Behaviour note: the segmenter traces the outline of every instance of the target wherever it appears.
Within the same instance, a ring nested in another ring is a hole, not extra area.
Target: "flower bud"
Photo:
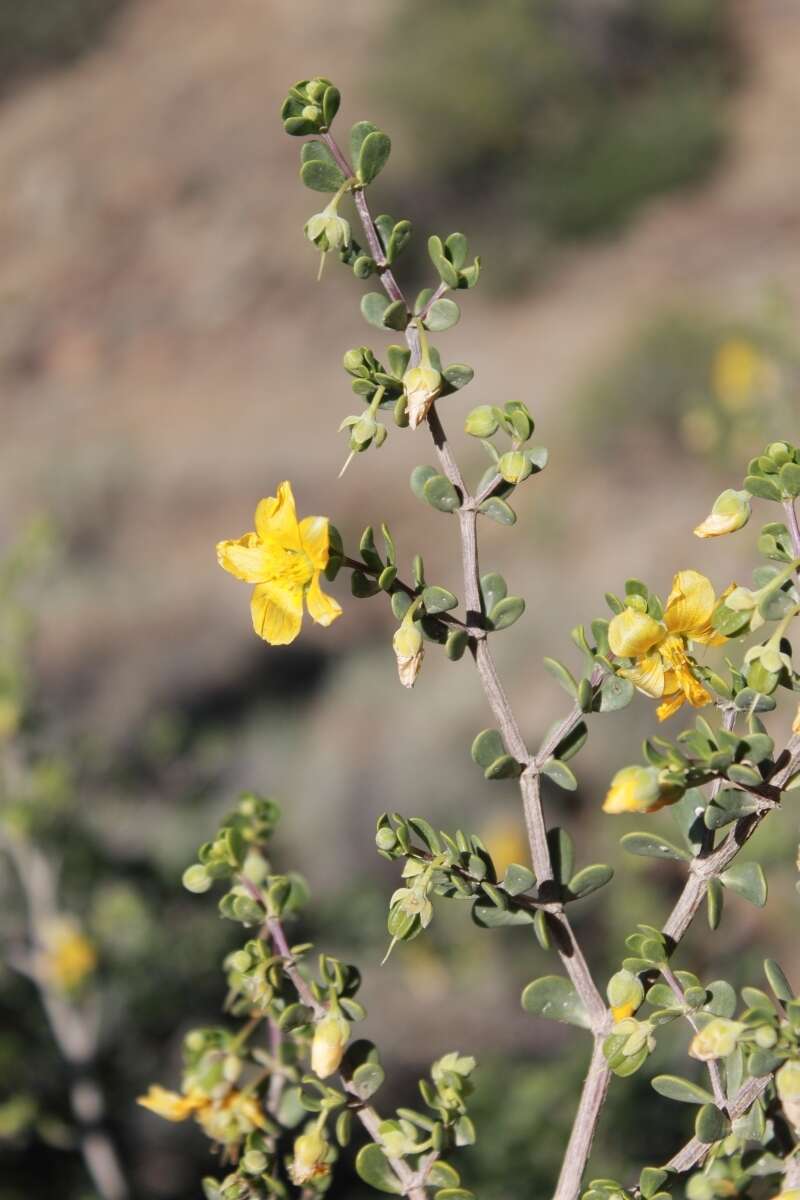
[[[314,1129],[310,1132],[301,1135],[295,1139],[293,1150],[293,1158],[290,1171],[294,1183],[299,1186],[303,1185],[312,1179],[326,1173],[325,1159],[327,1155],[328,1147],[326,1140],[318,1130]]]
[[[408,414],[409,424],[412,429],[417,428],[424,419],[441,390],[442,378],[439,372],[431,366],[420,365],[408,369],[403,376],[403,383],[408,405]]]
[[[351,374],[359,374],[364,364],[364,359],[363,350],[359,348],[349,349],[344,355],[342,362],[345,371]]]
[[[628,812],[651,813],[680,799],[685,790],[680,786],[662,781],[658,769],[654,767],[630,766],[619,770],[613,778],[602,807],[604,812],[615,815]]]
[[[701,1061],[708,1061],[726,1057],[735,1049],[738,1037],[744,1028],[741,1023],[718,1017],[713,1019],[701,1030],[694,1037],[689,1048],[689,1055]]]
[[[764,1025],[756,1029],[755,1036],[756,1044],[763,1049],[771,1049],[777,1042],[778,1036],[774,1028],[768,1025]]]
[[[231,1083],[235,1083],[241,1073],[243,1065],[241,1058],[234,1054],[228,1054],[223,1061],[222,1075],[226,1082]]]
[[[325,1079],[337,1070],[341,1062],[349,1038],[350,1028],[348,1023],[339,1013],[332,1013],[319,1021],[316,1025],[311,1048],[311,1067],[320,1079]]]
[[[192,893],[199,894],[206,892],[212,887],[212,880],[204,865],[199,863],[191,866],[184,871],[182,878],[183,886]]]
[[[260,1150],[250,1150],[243,1155],[241,1162],[242,1169],[248,1174],[259,1174],[265,1171],[268,1166],[268,1160],[266,1155]]]
[[[531,474],[532,466],[527,456],[520,451],[509,451],[501,456],[497,465],[499,473],[506,482],[513,484],[517,484],[523,481]]]
[[[711,512],[700,525],[694,529],[694,534],[701,538],[716,537],[737,531],[746,525],[750,518],[751,510],[750,498],[747,492],[727,489],[715,501]]]
[[[796,735],[800,735],[800,705],[799,705],[791,726],[792,732]]]
[[[607,995],[615,1023],[624,1020],[632,1016],[640,1006],[644,998],[644,988],[637,975],[630,971],[623,969],[614,974],[607,985]]]
[[[393,639],[393,647],[396,657],[399,677],[403,687],[412,688],[420,671],[424,653],[424,647],[422,635],[413,620],[404,619],[401,625],[395,633]]]
[[[493,407],[489,405],[481,405],[472,410],[467,416],[465,423],[465,432],[470,435],[481,438],[491,437],[498,430],[498,421]]]

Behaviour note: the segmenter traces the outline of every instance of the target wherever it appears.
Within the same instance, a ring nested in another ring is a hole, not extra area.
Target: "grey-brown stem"
[[[280,918],[268,917],[266,923],[273,945],[283,959],[283,969],[293,985],[301,1002],[312,1010],[316,1018],[323,1017],[327,1010],[326,1006],[316,999],[308,983],[299,971],[288,944]],[[380,1132],[381,1119],[375,1110],[362,1102],[351,1080],[342,1074],[341,1078],[344,1088],[357,1103],[353,1104],[353,1112],[375,1143],[382,1147]],[[386,1154],[387,1159],[398,1178],[408,1200],[426,1200],[425,1188],[418,1185],[416,1174],[403,1160]],[[252,883],[248,889],[253,888],[254,896],[263,903],[265,897]]]
[[[533,866],[538,880],[545,884],[554,878],[548,846],[537,773],[529,771],[531,757],[498,675],[485,633],[479,587],[475,500],[470,493],[450,448],[435,403],[428,412],[427,421],[443,473],[460,493],[459,523],[468,625],[475,636],[475,662],[486,697],[499,726],[508,750],[525,768],[520,778],[520,786]],[[565,1169],[567,1178],[574,1184],[572,1192],[560,1191],[557,1200],[573,1200],[577,1195],[608,1082],[608,1073],[604,1062],[600,1068],[596,1045],[592,1063],[580,1102]],[[565,913],[559,910],[548,917],[560,958],[588,1013],[595,1036],[607,1029],[608,1011],[598,991]],[[373,257],[382,262],[379,240],[363,191],[359,189],[353,196]],[[380,271],[381,282],[391,300],[402,299],[408,305],[389,267]],[[416,326],[412,322],[405,331],[414,364],[419,359],[419,341]],[[351,176],[352,170],[330,134],[323,137],[343,171]]]
[[[668,965],[664,963],[660,968],[663,977],[683,1009],[687,1021],[696,1034],[700,1032],[700,1028],[694,1016],[687,1005],[686,998],[680,983]],[[712,1059],[706,1062],[716,1105],[723,1111],[727,1111],[727,1099],[719,1066],[716,1060]]]
[[[590,1155],[599,1115],[606,1097],[611,1073],[603,1053],[603,1037],[595,1037],[588,1071],[583,1087],[578,1109],[567,1147],[553,1200],[573,1200],[579,1193],[585,1168]]]
[[[693,1138],[664,1165],[665,1168],[677,1173],[684,1173],[703,1161],[711,1149],[710,1144],[700,1142],[697,1138]],[[729,1108],[729,1114],[732,1120],[744,1115],[755,1101],[763,1092],[771,1081],[771,1076],[748,1079],[731,1102]]]

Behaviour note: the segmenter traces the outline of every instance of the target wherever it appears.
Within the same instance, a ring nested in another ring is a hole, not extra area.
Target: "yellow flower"
[[[701,538],[716,537],[737,531],[748,523],[751,513],[750,498],[748,493],[727,488],[716,500],[709,515],[694,530],[694,534]]]
[[[326,1078],[335,1072],[341,1063],[350,1033],[349,1023],[340,1015],[333,1012],[317,1023],[312,1041],[311,1054],[311,1067],[320,1079]]]
[[[301,628],[304,598],[311,617],[325,627],[342,614],[341,606],[320,589],[320,575],[327,565],[329,554],[329,523],[327,518],[314,516],[297,521],[294,498],[289,482],[281,482],[276,497],[263,498],[258,504],[255,515],[255,530],[234,541],[229,540],[218,543],[217,554],[220,565],[240,580],[256,584],[250,601],[254,631],[271,645],[289,645],[298,635]]]
[[[210,1103],[209,1098],[199,1090],[193,1090],[185,1096],[157,1085],[151,1085],[146,1095],[137,1098],[138,1104],[166,1120],[177,1122],[185,1120]]]
[[[614,776],[602,806],[604,812],[615,815],[628,812],[651,813],[680,799],[684,790],[677,785],[661,782],[660,773],[655,767],[629,766],[621,769]]]
[[[749,407],[764,370],[764,362],[758,351],[748,342],[738,337],[724,342],[718,350],[713,363],[712,373],[714,389],[722,405],[728,412],[737,413]]]
[[[692,570],[685,570],[676,574],[661,623],[634,608],[627,608],[612,619],[608,631],[609,646],[615,655],[635,659],[633,666],[618,670],[620,675],[631,680],[640,691],[654,698],[666,697],[657,710],[658,719],[663,720],[675,713],[686,701],[696,708],[712,702],[712,696],[694,675],[687,649],[688,641],[709,645],[722,645],[726,639],[714,630],[710,622],[718,602],[712,585],[706,577]]]
[[[159,1085],[151,1085],[147,1094],[138,1098],[136,1102],[166,1120],[178,1122],[194,1117],[209,1138],[219,1143],[231,1143],[240,1141],[256,1129],[267,1129],[267,1122],[256,1098],[232,1087],[221,1099],[215,1100],[199,1088],[192,1088],[184,1095],[165,1089]]]
[[[97,964],[97,955],[94,947],[72,919],[65,917],[54,920],[47,925],[42,934],[43,949],[38,962],[40,974],[46,983],[59,991],[68,993],[78,990],[93,972]]]

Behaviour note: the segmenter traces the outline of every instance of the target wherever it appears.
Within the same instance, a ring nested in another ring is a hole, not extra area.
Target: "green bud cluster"
[[[309,80],[300,81],[290,88],[281,110],[281,115],[285,132],[293,136],[302,136],[325,132],[334,120],[340,104],[340,92],[329,80],[319,77]]]
[[[781,503],[791,502],[800,495],[800,448],[787,442],[774,442],[767,446],[763,453],[750,461],[743,485],[747,492],[758,498]]]

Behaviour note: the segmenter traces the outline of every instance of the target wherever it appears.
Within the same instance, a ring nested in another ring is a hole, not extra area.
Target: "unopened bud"
[[[709,538],[723,535],[737,531],[746,525],[750,518],[751,512],[750,498],[747,492],[727,489],[716,500],[709,515],[694,530],[695,535],[701,538]]]
[[[513,484],[517,484],[523,481],[531,474],[532,466],[527,456],[520,451],[510,451],[502,455],[497,465],[499,473],[506,482]]]
[[[340,1064],[349,1039],[350,1029],[348,1022],[337,1012],[320,1019],[315,1028],[311,1050],[311,1068],[321,1080],[336,1072]]]
[[[714,1018],[701,1030],[694,1037],[690,1045],[689,1054],[700,1061],[708,1061],[726,1057],[733,1052],[736,1046],[738,1037],[744,1028],[740,1023],[723,1018]]]
[[[424,653],[424,645],[422,636],[412,619],[411,621],[404,620],[393,636],[393,647],[396,657],[399,677],[403,687],[412,688],[420,671]]]
[[[632,1016],[640,1006],[644,998],[644,988],[637,975],[630,971],[623,969],[613,975],[607,986],[607,995],[615,1023]]]
[[[470,435],[481,438],[491,437],[496,431],[498,427],[498,421],[493,407],[489,405],[481,405],[472,410],[467,416],[465,423],[465,432]]]
[[[628,812],[651,813],[680,799],[683,794],[684,789],[677,785],[662,781],[658,769],[654,767],[630,766],[619,770],[613,778],[608,792],[603,803],[603,811],[614,815]]]
[[[777,1092],[787,1118],[796,1132],[800,1134],[800,1061],[786,1061],[777,1072],[775,1078]]]
[[[301,1135],[294,1141],[291,1169],[292,1178],[295,1184],[302,1185],[314,1178],[326,1172],[325,1159],[327,1155],[328,1145],[321,1133],[315,1129],[310,1132]]]
[[[408,369],[403,376],[403,383],[408,405],[408,414],[409,424],[412,429],[417,428],[427,414],[433,402],[440,393],[442,381],[440,373],[434,368],[429,366],[420,365]]]

